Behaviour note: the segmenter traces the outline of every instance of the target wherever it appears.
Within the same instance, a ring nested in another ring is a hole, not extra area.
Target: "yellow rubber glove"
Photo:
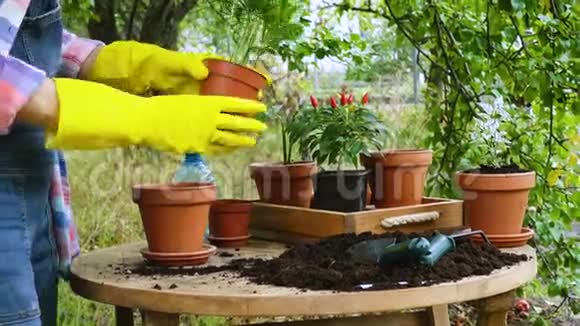
[[[118,41],[104,47],[100,51],[93,65],[87,75],[87,80],[100,82],[133,94],[141,95],[152,93],[169,95],[176,94],[199,94],[200,81],[205,80],[209,72],[202,60],[209,58],[219,58],[219,56],[208,54],[183,53],[164,49],[158,46],[131,41]]]
[[[225,152],[242,147],[250,147],[255,145],[255,133],[265,130],[266,126],[259,121],[238,115],[243,114],[253,114],[265,111],[265,106],[258,102],[230,97],[187,95],[141,97],[129,94],[101,84],[70,79],[55,79],[59,102],[59,120],[57,133],[48,136],[47,147],[62,149],[96,149],[136,145],[145,145],[159,150],[180,153],[190,152],[212,154]]]

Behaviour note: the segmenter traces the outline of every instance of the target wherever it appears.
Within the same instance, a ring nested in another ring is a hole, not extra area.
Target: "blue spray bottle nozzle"
[[[187,163],[197,163],[202,161],[202,158],[200,154],[198,153],[186,153],[185,156],[184,162]]]

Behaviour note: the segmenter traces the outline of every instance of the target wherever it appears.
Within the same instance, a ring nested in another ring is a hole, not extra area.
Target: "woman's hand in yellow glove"
[[[182,153],[192,152],[209,154],[230,151],[237,148],[254,146],[256,134],[266,129],[265,125],[257,120],[239,115],[252,115],[265,111],[265,106],[258,102],[230,97],[186,95],[146,97],[135,96],[100,84],[70,79],[56,79],[55,83],[59,102],[59,114],[57,131],[48,136],[47,146],[52,148],[69,149],[95,149],[135,145],[144,145],[163,151]]]
[[[200,82],[208,77],[208,71],[203,61],[208,58],[217,58],[218,56],[210,54],[198,54],[178,52],[164,49],[158,46],[131,41],[118,41],[104,47],[99,51],[92,66],[87,69],[86,76],[81,76],[88,80],[102,83],[133,94],[142,95],[152,92],[158,94],[199,94]]]

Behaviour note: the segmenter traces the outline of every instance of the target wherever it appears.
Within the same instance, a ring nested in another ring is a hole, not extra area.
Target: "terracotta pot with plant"
[[[463,191],[465,216],[467,225],[474,229],[480,229],[486,232],[492,242],[499,244],[509,243],[510,246],[522,245],[533,236],[533,231],[522,228],[528,202],[528,194],[535,184],[535,172],[523,169],[513,163],[510,152],[511,144],[508,133],[514,129],[514,115],[521,114],[520,110],[504,103],[502,98],[488,98],[480,104],[482,112],[476,122],[472,137],[473,147],[478,149],[471,161],[479,161],[479,167],[456,173],[456,182]],[[514,236],[518,241],[514,242]]]
[[[315,176],[315,193],[311,208],[348,212],[359,211],[365,209],[367,201],[367,170],[359,169],[359,154],[367,153],[372,149],[380,148],[380,139],[385,130],[383,124],[373,112],[366,107],[368,100],[368,95],[364,95],[361,102],[355,102],[352,93],[349,97],[343,91],[340,95],[340,104],[331,96],[329,103],[322,105],[315,109],[309,117],[309,123],[305,130],[292,130],[303,138],[299,144],[302,151],[310,154],[320,166],[327,165],[334,169],[320,172]],[[345,168],[349,163],[354,169]]]
[[[301,207],[310,207],[311,199],[313,195],[313,189],[312,176],[317,172],[317,165],[312,161],[297,161],[293,160],[294,152],[303,138],[303,134],[310,126],[310,118],[318,104],[316,99],[312,97],[311,102],[312,106],[305,106],[298,108],[293,108],[288,105],[281,105],[273,106],[268,112],[268,119],[276,122],[279,126],[281,135],[283,160],[277,163],[251,163],[250,168],[251,176],[255,182],[261,201],[276,204]]]
[[[148,244],[147,254],[155,260],[165,260],[177,256],[182,260],[197,257],[201,253],[208,253],[203,258],[207,259],[209,252],[202,247],[204,232],[208,223],[210,204],[216,200],[216,188],[214,184],[204,183],[177,183],[175,184],[156,184],[134,185],[133,190],[133,201],[138,204]]]
[[[300,36],[303,30],[303,24],[299,23],[298,7],[290,1],[275,0],[263,2],[258,1],[232,0],[213,6],[209,6],[209,10],[215,10],[217,19],[216,23],[221,27],[224,35],[224,44],[218,44],[227,51],[227,59],[209,59],[205,61],[209,71],[209,77],[202,83],[200,93],[204,95],[219,95],[241,97],[258,101],[260,92],[268,85],[269,81],[265,74],[258,71],[264,70],[252,67],[260,61],[261,56],[279,47],[280,42],[293,40]]]

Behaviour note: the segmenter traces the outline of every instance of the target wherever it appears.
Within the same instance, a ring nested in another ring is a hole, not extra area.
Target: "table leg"
[[[512,308],[515,297],[515,290],[514,290],[491,297],[481,300],[480,299],[476,305],[479,309],[478,314],[477,326],[496,326],[507,325],[507,313]]]
[[[448,305],[436,305],[438,306],[434,306],[427,308],[427,312],[429,317],[430,323],[433,326],[448,326],[450,325],[448,309]]]
[[[115,308],[115,314],[116,326],[132,326],[134,325],[133,314],[133,310],[130,308],[128,308],[117,306]]]
[[[143,321],[143,326],[179,326],[179,314],[172,314],[156,312],[148,311],[142,311]]]

